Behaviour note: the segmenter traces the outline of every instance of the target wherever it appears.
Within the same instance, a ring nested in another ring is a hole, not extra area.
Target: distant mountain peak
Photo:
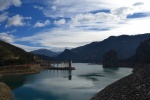
[[[58,52],[54,52],[50,50],[44,49],[39,49],[37,50],[31,51],[31,53],[40,55],[44,55],[50,57],[51,57],[55,56],[59,54]]]

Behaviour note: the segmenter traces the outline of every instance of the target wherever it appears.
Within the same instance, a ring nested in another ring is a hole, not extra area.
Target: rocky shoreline
[[[1,82],[0,83],[0,100],[12,100],[12,96],[13,97],[10,89],[7,85]]]
[[[39,73],[41,69],[40,66],[41,65],[35,64],[25,64],[23,65],[12,65],[0,67],[0,75],[15,75],[30,74]]]
[[[0,78],[5,75],[19,75],[28,74],[32,74],[39,73],[41,70],[41,68],[39,64],[26,64],[22,65],[12,65],[0,67]],[[5,83],[1,82],[0,83],[0,100],[12,100],[12,96],[13,97],[10,89]]]
[[[149,65],[147,66],[142,66],[142,68],[136,69],[133,70],[133,73],[113,83],[109,85],[102,90],[92,98],[90,99],[93,100],[150,100],[150,67]]]

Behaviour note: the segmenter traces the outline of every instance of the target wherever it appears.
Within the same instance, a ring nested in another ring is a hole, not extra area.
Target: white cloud
[[[56,6],[52,6],[51,9],[55,11],[56,11],[57,7]]]
[[[36,33],[32,36],[25,37],[16,39],[17,42],[22,41],[29,42],[33,44],[37,44],[41,46],[48,47],[75,47],[79,46],[84,45],[93,41],[100,41],[112,35],[118,36],[119,35],[126,34],[130,35],[137,34],[149,33],[150,32],[150,28],[148,27],[150,22],[150,14],[149,16],[150,11],[149,6],[150,8],[150,1],[146,0],[77,0],[50,0],[52,1],[44,0],[45,4],[44,8],[40,8],[47,17],[52,17],[58,19],[53,23],[58,26],[52,29],[48,30],[43,30],[40,32]],[[50,20],[46,20],[48,21],[43,22],[37,21],[39,22],[35,23],[34,27],[43,27],[50,24]],[[138,13],[146,14],[147,16],[140,17],[138,16],[140,18],[127,18],[128,15],[132,15]],[[108,12],[102,12],[102,10],[108,10]],[[67,21],[64,19],[68,18]],[[60,26],[63,25],[63,27]]]
[[[57,21],[54,21],[54,24],[59,26],[62,25],[66,24],[66,20],[65,19],[61,19]]]
[[[95,25],[99,25],[103,23],[109,23],[107,22],[116,23],[120,21],[119,17],[118,19],[116,15],[115,17],[115,15],[102,12],[100,13],[93,14],[93,13],[80,14],[72,18],[70,22],[70,27],[77,26],[86,26],[84,25],[89,26],[91,26],[92,27],[93,23]]]
[[[150,17],[145,17],[144,19],[140,18],[137,18],[133,20],[132,19],[126,20],[126,23],[119,24],[118,22],[116,25],[116,27],[109,30],[102,31],[92,30],[85,30],[74,27],[75,28],[69,28],[69,29],[65,27],[66,28],[55,28],[53,29],[40,32],[32,36],[20,38],[15,41],[27,41],[33,44],[37,44],[42,46],[51,47],[71,47],[71,48],[84,45],[89,43],[93,41],[100,41],[112,35],[119,36],[117,35],[125,34],[129,35],[138,34],[149,33],[150,31],[149,27]],[[102,24],[108,26],[110,25],[104,24]]]
[[[122,19],[126,19],[128,15],[133,15],[135,13],[144,13],[148,12],[144,10],[145,9],[140,6],[142,5],[138,5],[136,6],[126,7],[122,7],[114,9],[111,10],[111,14],[115,15],[119,18]],[[150,11],[149,10],[149,12],[150,12]]]
[[[80,1],[74,0],[52,0],[50,1],[45,1],[45,9],[43,9],[43,13],[48,17],[52,17],[54,18],[59,17],[63,17],[67,18],[74,17],[79,14],[88,13],[94,11],[107,10],[105,9],[109,10],[118,9],[118,8],[127,7],[127,8],[140,6],[140,9],[145,11],[145,10],[149,11],[149,6],[150,1],[146,0],[125,0],[127,1],[123,0],[110,0],[112,1],[108,0],[78,0]]]
[[[78,0],[55,0],[51,1],[46,1],[46,3],[45,3],[47,6],[43,11],[46,16],[49,17],[54,17],[52,18],[60,17],[64,17],[69,18],[81,13],[83,13],[95,10],[99,10],[99,5],[95,4],[98,3],[94,1],[84,0],[76,1]],[[50,6],[52,7],[49,7]]]
[[[24,19],[32,20],[31,19],[33,18],[31,17],[24,17]]]
[[[15,26],[24,26],[25,24],[23,21],[24,18],[21,16],[17,14],[18,15],[16,15],[11,18],[9,18],[7,23],[6,27]]]
[[[0,11],[1,11],[8,9],[11,5],[12,7],[12,5],[17,7],[21,6],[22,2],[19,0],[0,0]]]
[[[8,13],[6,12],[0,15],[0,22],[1,22],[5,21],[8,17]]]
[[[40,6],[34,5],[33,7],[36,9],[41,10],[45,9],[44,8]]]
[[[12,4],[17,7],[18,7],[23,3],[19,0],[9,0],[12,1]]]
[[[30,43],[32,43],[32,44],[38,44],[42,46],[51,46],[51,47],[65,47],[66,46],[66,47],[73,47],[79,45],[80,43],[77,42],[81,42],[82,43],[82,40],[84,40],[85,39],[85,41],[87,41],[86,38],[88,36],[84,37],[84,39],[81,39],[82,36],[80,37],[80,33],[82,33],[82,32],[80,32],[78,33],[78,30],[74,30],[74,32],[72,32],[72,30],[65,30],[65,29],[60,29],[58,30],[58,29],[48,30],[49,31],[42,32],[34,36],[30,36],[30,37],[24,37],[24,38],[17,39],[16,41],[30,41]],[[81,41],[79,40],[79,41],[76,41],[76,38],[80,38],[81,39]],[[70,33],[69,35],[68,33]],[[85,33],[87,33],[85,32]],[[81,34],[82,35],[82,34]],[[86,35],[86,34],[85,34]],[[90,40],[89,41],[90,41]]]
[[[8,31],[5,33],[12,34],[10,33],[14,33],[18,30],[10,30],[12,31]]]
[[[133,4],[133,6],[137,6],[145,4],[142,2],[137,2]]]
[[[93,29],[98,27],[106,28],[111,28],[115,27],[121,23],[126,23],[127,16],[132,15],[136,13],[143,13],[146,15],[150,15],[149,13],[150,13],[149,7],[150,5],[150,1],[144,0],[129,0],[131,1],[117,0],[91,0],[93,1],[87,0],[82,0],[78,1],[74,0],[54,0],[50,1],[45,1],[45,5],[46,5],[45,9],[43,9],[43,13],[48,17],[59,18],[59,17],[66,18],[70,18],[71,20],[66,23],[65,20],[54,21],[54,24],[57,25],[64,25],[64,24],[71,28],[73,27],[77,27],[81,29]],[[101,12],[103,10],[107,10],[111,12]],[[91,13],[94,11],[95,11],[95,13]]]
[[[41,49],[43,47],[37,47],[29,46],[18,44],[12,44],[23,49],[29,52],[29,51],[38,50],[36,49]]]
[[[16,44],[14,43],[12,44],[23,49],[28,52],[35,50],[41,49],[45,48],[43,49],[47,49],[55,52],[61,52],[65,50],[67,48],[62,47],[64,48],[58,47],[49,47],[51,46],[47,47],[42,47],[38,46],[40,47],[29,46],[20,44]],[[68,47],[68,49],[69,49],[69,48]]]
[[[23,21],[26,19],[33,19],[30,17],[24,17],[18,14],[10,18],[8,18],[8,21],[6,25],[5,26],[6,28],[12,26],[25,26],[27,24]]]
[[[35,28],[38,27],[44,27],[48,25],[50,25],[50,21],[48,20],[47,20],[44,22],[37,21],[33,27]]]
[[[14,41],[14,36],[4,32],[3,32],[1,33],[0,34],[0,40],[2,40],[6,42],[13,43]]]

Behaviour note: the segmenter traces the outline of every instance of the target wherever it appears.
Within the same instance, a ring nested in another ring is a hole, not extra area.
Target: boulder
[[[12,94],[10,88],[5,84],[1,82],[0,83],[0,100],[12,100]]]
[[[111,50],[109,51],[105,53],[104,52],[103,59],[103,67],[117,67],[118,65],[119,60],[117,52],[115,50]]]

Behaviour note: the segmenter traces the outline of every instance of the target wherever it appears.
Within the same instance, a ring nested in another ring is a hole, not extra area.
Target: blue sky
[[[0,39],[22,48],[28,51],[34,50],[36,49],[45,48],[57,51],[62,50],[65,48],[73,48],[87,44],[94,41],[101,41],[108,37],[112,35],[116,36],[124,34],[133,35],[137,34],[150,33],[149,22],[150,24],[150,1],[146,0],[0,0]]]

